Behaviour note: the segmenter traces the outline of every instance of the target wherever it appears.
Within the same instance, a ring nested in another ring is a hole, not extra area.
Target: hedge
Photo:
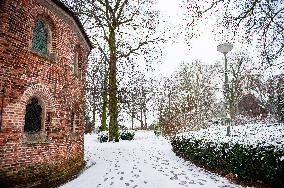
[[[120,134],[120,138],[123,140],[133,140],[135,135],[135,132],[128,131],[124,131]]]
[[[173,148],[173,151],[187,159],[188,159],[197,164],[208,167],[211,170],[225,174],[233,173],[237,176],[239,180],[249,181],[254,182],[261,181],[274,187],[284,187],[284,149],[272,145],[270,146],[262,146],[261,142],[257,146],[244,145],[236,143],[235,144],[229,143],[221,143],[207,142],[201,139],[188,138],[177,136],[172,138],[171,139],[171,144]]]

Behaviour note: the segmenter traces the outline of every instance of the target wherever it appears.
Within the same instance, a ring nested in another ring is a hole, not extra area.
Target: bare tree
[[[164,101],[160,106],[164,107],[161,114],[161,121],[164,130],[167,134],[171,134],[187,130],[193,130],[202,128],[207,126],[207,122],[215,116],[215,111],[217,107],[216,98],[215,92],[216,92],[218,83],[215,82],[214,77],[219,70],[213,66],[203,65],[199,60],[194,62],[182,64],[174,76],[169,80],[167,82],[164,89],[162,89]]]
[[[235,117],[237,112],[237,106],[241,98],[245,91],[245,89],[247,90],[251,90],[249,85],[245,82],[250,82],[249,78],[251,78],[252,72],[253,70],[257,68],[258,67],[255,67],[251,59],[248,55],[243,52],[236,52],[229,57],[231,57],[229,61],[229,91],[229,103],[230,117],[234,120]],[[247,88],[245,86],[246,84]]]
[[[102,107],[103,95],[104,87],[105,71],[105,67],[104,60],[102,56],[97,57],[92,54],[89,59],[89,67],[87,73],[87,80],[86,95],[87,103],[86,108],[88,112],[87,113],[91,112],[92,116],[92,125],[94,129],[96,125],[97,114],[103,113],[102,112]]]
[[[71,8],[75,12],[81,17],[84,22],[85,27],[90,30],[90,33],[96,33],[92,35],[92,39],[95,45],[103,55],[108,65],[108,81],[109,85],[108,87],[110,119],[109,124],[109,141],[113,140],[118,141],[119,136],[118,129],[118,104],[117,93],[118,89],[117,80],[117,67],[119,62],[122,62],[133,55],[140,54],[143,50],[147,51],[148,50],[144,47],[149,44],[153,44],[159,42],[159,39],[154,34],[156,26],[158,23],[156,20],[158,12],[152,9],[153,0],[135,0],[131,1],[125,0],[117,0],[113,1],[105,0],[79,0],[77,1],[65,1]],[[104,50],[105,45],[108,50]]]
[[[206,17],[215,16],[221,17],[222,21],[218,27],[220,28],[220,26],[225,30],[231,30],[232,34],[231,37],[234,37],[235,35],[240,33],[240,29],[245,29],[244,38],[251,43],[253,40],[257,41],[257,46],[260,50],[263,61],[266,65],[275,65],[276,61],[279,57],[283,57],[284,39],[284,0],[278,0],[274,1],[268,0],[222,0],[202,1],[184,0],[183,4],[186,8],[188,32]],[[195,33],[188,33],[189,37],[193,37]],[[284,66],[283,61],[280,59],[282,66]],[[215,34],[222,34],[223,30],[219,33]]]

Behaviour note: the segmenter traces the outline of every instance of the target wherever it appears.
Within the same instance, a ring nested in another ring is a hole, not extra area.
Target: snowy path
[[[62,186],[62,188],[106,188],[110,187],[117,188],[170,188],[195,187],[211,188],[216,187],[241,187],[231,183],[226,179],[211,173],[206,172],[202,169],[195,166],[189,162],[183,160],[178,157],[171,151],[171,147],[168,141],[163,138],[158,138],[151,132],[137,132],[134,141],[121,141],[118,143],[99,143],[97,140],[96,135],[87,135],[85,139],[85,158],[89,166],[93,162],[97,163],[92,166],[81,174],[78,178]]]

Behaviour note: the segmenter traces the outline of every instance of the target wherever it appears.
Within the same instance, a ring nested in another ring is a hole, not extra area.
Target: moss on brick
[[[11,175],[11,172],[7,170],[0,172],[0,188],[21,187],[55,187],[67,181],[78,173],[83,169],[85,165],[85,161],[83,160],[83,156],[72,156],[67,159],[51,163],[45,164],[32,164],[28,166],[23,167],[17,172]]]

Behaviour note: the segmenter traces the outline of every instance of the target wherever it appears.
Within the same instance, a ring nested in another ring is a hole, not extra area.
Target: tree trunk
[[[140,111],[140,119],[141,125],[141,129],[142,131],[144,127],[143,124],[143,108],[141,108]]]
[[[108,77],[106,63],[105,61],[104,74],[103,92],[102,94],[103,98],[102,112],[101,119],[101,129],[102,131],[106,131],[107,129],[107,124],[106,126],[107,120],[107,108],[108,100],[107,102],[108,88]]]
[[[95,94],[96,90],[95,92],[95,86],[93,89],[93,106],[92,110],[93,118],[93,124],[92,122],[93,126],[94,130],[95,129],[96,115],[96,105],[95,101],[96,97]]]
[[[134,130],[134,114],[133,109],[131,113],[131,118],[132,130]]]
[[[147,118],[146,111],[146,107],[145,105],[144,114],[144,128],[147,129]]]
[[[106,131],[107,129],[107,124],[106,126],[107,118],[107,101],[108,103],[107,98],[108,93],[107,90],[107,75],[105,75],[104,87],[103,96],[103,103],[102,110],[101,125],[101,129],[102,131]]]
[[[109,51],[110,55],[109,62],[109,109],[110,113],[109,132],[109,141],[113,141],[114,139],[117,143],[119,141],[118,124],[118,115],[117,96],[117,80],[116,76],[117,72],[117,66],[116,47],[115,29],[114,27],[110,27],[109,32]]]

